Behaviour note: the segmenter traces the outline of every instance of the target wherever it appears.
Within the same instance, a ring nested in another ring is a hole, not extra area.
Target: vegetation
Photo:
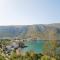
[[[10,44],[10,41],[12,40],[8,39],[0,39],[0,47],[2,45],[6,45]]]
[[[10,54],[10,58],[7,59],[10,60],[56,60],[56,58],[45,55],[41,54],[42,53],[38,54],[31,52],[26,52],[25,55],[22,55],[22,54],[18,56],[17,56],[15,52],[11,55]],[[0,55],[0,60],[5,60],[6,58],[5,56],[5,58],[1,56]]]
[[[0,60],[6,60],[1,54],[0,56]]]

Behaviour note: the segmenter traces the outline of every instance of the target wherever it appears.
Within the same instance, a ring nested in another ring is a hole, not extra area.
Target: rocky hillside
[[[0,26],[0,38],[13,38],[17,37],[22,39],[25,38],[23,39],[27,38],[25,39],[30,38],[34,39],[38,38],[36,39],[49,40],[60,40],[60,24],[59,23],[55,24],[57,23],[53,24],[49,24],[45,25],[46,24],[42,25],[44,24],[32,25],[27,25],[23,26],[25,25],[18,26],[20,25],[16,26]]]

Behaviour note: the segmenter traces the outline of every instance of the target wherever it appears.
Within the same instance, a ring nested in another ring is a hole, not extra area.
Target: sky
[[[60,0],[0,0],[0,25],[25,25],[38,24],[45,24],[56,23],[60,23]]]

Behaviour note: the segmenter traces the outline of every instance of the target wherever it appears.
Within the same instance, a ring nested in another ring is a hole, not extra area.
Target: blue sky
[[[60,23],[60,0],[0,0],[0,25],[24,25],[37,24],[45,24],[56,23]]]

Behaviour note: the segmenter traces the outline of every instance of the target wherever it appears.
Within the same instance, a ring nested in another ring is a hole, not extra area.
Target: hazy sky
[[[0,0],[0,25],[21,25],[34,24],[42,24],[55,23],[60,23],[60,0]]]

